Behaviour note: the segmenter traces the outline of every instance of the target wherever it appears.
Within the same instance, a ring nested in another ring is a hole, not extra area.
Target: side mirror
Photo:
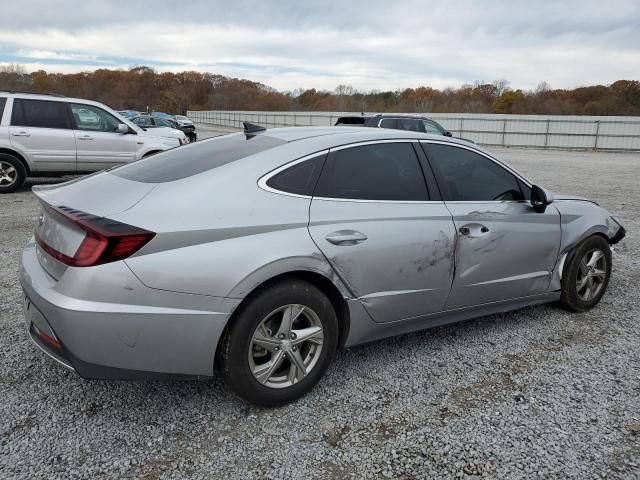
[[[531,189],[531,204],[535,211],[540,212],[544,212],[546,208],[549,204],[553,203],[554,199],[553,194],[549,191],[543,188],[536,185],[533,185]]]
[[[443,134],[443,135],[448,137],[452,137],[452,133],[449,131],[445,131]]]
[[[117,133],[126,134],[130,132],[130,127],[125,124],[122,123],[118,124],[116,131]]]

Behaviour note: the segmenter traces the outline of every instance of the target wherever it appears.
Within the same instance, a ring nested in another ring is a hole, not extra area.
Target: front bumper
[[[183,294],[154,289],[144,286],[122,261],[96,267],[68,268],[58,280],[50,276],[39,263],[35,245],[32,240],[24,249],[21,260],[20,277],[25,296],[25,316],[30,337],[39,348],[59,362],[86,378],[121,378],[125,379],[172,376],[213,376],[215,351],[230,314],[239,302],[235,299]],[[47,336],[60,344],[58,348]]]

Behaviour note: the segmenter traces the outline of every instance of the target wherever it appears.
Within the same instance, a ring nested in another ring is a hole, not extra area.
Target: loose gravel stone
[[[17,193],[0,197],[0,479],[135,478],[148,479],[284,479],[445,479],[456,478],[529,479],[640,478],[640,338],[638,334],[640,262],[638,233],[640,229],[640,154],[502,150],[496,152],[526,175],[558,193],[573,193],[594,199],[621,218],[630,234],[614,251],[614,270],[609,290],[598,307],[583,314],[572,314],[549,304],[393,338],[340,352],[324,380],[309,395],[289,406],[271,410],[254,407],[239,400],[217,378],[207,381],[144,382],[86,381],[47,360],[27,339],[21,309],[21,293],[17,274],[19,253],[32,231],[39,205],[28,184]]]

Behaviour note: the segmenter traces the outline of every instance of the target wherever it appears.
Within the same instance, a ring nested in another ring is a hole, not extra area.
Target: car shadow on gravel
[[[330,368],[327,378],[318,387],[331,399],[331,390],[338,395],[350,390],[350,384],[357,378],[365,378],[385,389],[394,387],[391,379],[409,365],[419,366],[440,375],[449,374],[456,370],[463,370],[467,373],[481,375],[485,367],[494,366],[498,360],[509,363],[516,374],[518,368],[536,368],[535,362],[531,359],[523,359],[518,367],[518,351],[507,352],[496,350],[495,335],[505,335],[512,337],[519,335],[522,329],[544,329],[545,317],[564,313],[554,306],[536,306],[502,314],[496,314],[380,340],[341,351]],[[63,397],[68,388],[81,389],[86,400],[97,405],[107,395],[111,402],[116,403],[123,414],[136,411],[143,402],[147,408],[154,404],[154,398],[162,399],[161,403],[152,408],[162,412],[172,405],[183,407],[184,402],[194,405],[199,402],[225,404],[230,407],[253,411],[272,410],[248,405],[227,388],[220,376],[199,379],[151,380],[91,380],[83,379],[72,372],[61,370],[59,366],[43,357],[38,358],[49,366],[31,371],[34,375],[44,377],[36,380],[50,383],[50,394],[55,395],[56,389]],[[312,403],[320,408],[327,398],[317,395],[313,392],[295,403]],[[537,345],[544,343],[544,339],[532,339],[527,340]],[[450,393],[455,394],[452,386]]]

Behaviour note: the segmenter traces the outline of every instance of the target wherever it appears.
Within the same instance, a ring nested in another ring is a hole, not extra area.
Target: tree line
[[[0,67],[0,90],[24,92],[51,93],[99,101],[116,109],[151,110],[185,114],[187,110],[331,111],[497,113],[560,115],[640,115],[640,80],[619,80],[609,85],[598,85],[567,89],[555,89],[543,81],[533,90],[512,89],[506,80],[487,82],[479,81],[456,88],[436,89],[426,86],[401,90],[360,92],[347,85],[341,85],[332,91],[305,89],[282,92],[257,82],[210,73],[192,71],[159,73],[147,66],[136,66],[126,70],[98,69],[94,71],[69,74],[51,73],[41,70],[29,73],[20,65],[13,64]]]

